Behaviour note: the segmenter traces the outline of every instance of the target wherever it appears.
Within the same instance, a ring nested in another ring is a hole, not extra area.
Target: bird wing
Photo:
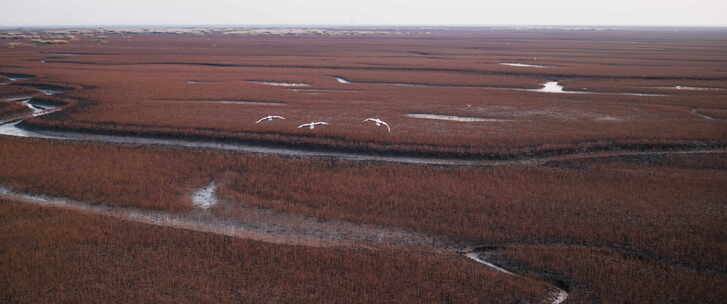
[[[380,123],[381,123],[387,127],[388,132],[392,131],[391,130],[390,125],[384,121],[380,121]]]
[[[256,121],[256,125],[257,124],[269,118],[269,116],[265,117],[264,117]]]
[[[300,125],[296,128],[301,128],[304,127],[312,125],[309,123],[304,124]]]
[[[330,125],[326,122],[316,122],[318,123],[314,123],[317,125]]]
[[[276,115],[271,117],[273,117],[274,118],[285,119],[287,118],[280,116]]]
[[[367,118],[361,122],[371,121],[375,121],[375,119],[373,118]]]

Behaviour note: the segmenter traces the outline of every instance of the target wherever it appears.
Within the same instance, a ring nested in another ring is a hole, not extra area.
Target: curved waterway
[[[278,244],[324,247],[349,247],[370,248],[374,245],[417,248],[452,254],[458,254],[502,274],[529,280],[534,278],[519,274],[492,260],[495,253],[499,250],[511,247],[532,246],[527,243],[519,243],[495,245],[471,245],[463,247],[460,241],[423,234],[404,229],[320,218],[259,208],[242,202],[230,201],[217,197],[216,190],[218,183],[214,180],[190,193],[194,210],[187,212],[173,212],[107,204],[103,202],[88,202],[68,198],[18,192],[0,184],[0,196],[15,202],[81,211],[88,213],[108,216],[122,220],[178,229],[217,234]],[[655,256],[644,255],[627,248],[563,243],[533,245],[545,249],[570,247],[600,249],[625,253],[666,265],[686,268],[695,271],[705,271]],[[542,302],[557,304],[563,303],[568,298],[570,287],[564,282],[545,278],[549,290]],[[226,214],[236,214],[233,218]]]
[[[14,73],[0,72],[0,76],[4,76],[5,77],[10,81],[12,82],[26,80],[34,78],[35,76],[30,74]]]
[[[0,135],[39,138],[58,140],[87,141],[109,143],[116,143],[175,146],[183,147],[238,151],[243,152],[280,155],[295,157],[331,157],[346,160],[361,161],[389,162],[428,165],[469,166],[533,165],[539,165],[549,161],[564,159],[580,159],[635,155],[691,154],[692,153],[725,153],[727,150],[722,148],[706,149],[655,151],[642,152],[638,151],[613,151],[575,152],[562,155],[534,157],[508,160],[488,160],[443,158],[411,156],[381,155],[323,150],[309,150],[289,148],[263,146],[238,142],[223,142],[211,140],[192,140],[161,138],[146,136],[130,136],[95,134],[81,132],[38,130],[26,129],[22,127],[22,121],[27,118],[41,116],[60,111],[67,107],[61,107],[39,108],[30,102],[23,103],[30,108],[34,113],[17,119],[0,124]]]
[[[5,101],[12,102],[17,102],[25,106],[32,111],[30,114],[26,114],[4,120],[0,120],[0,129],[7,125],[17,125],[22,120],[31,117],[37,117],[52,113],[61,110],[62,108],[52,102],[30,96],[18,96],[14,97],[6,98]],[[24,131],[17,128],[19,130],[7,130],[11,133],[20,134]]]
[[[359,242],[425,247],[459,253],[473,261],[505,274],[519,277],[521,276],[489,260],[487,252],[476,249],[451,249],[451,245],[437,238],[399,229],[337,221],[323,221],[319,219],[292,214],[277,213],[245,205],[245,218],[225,218],[214,215],[212,211],[240,204],[227,204],[215,196],[217,183],[213,181],[191,193],[191,200],[196,211],[184,214],[84,202],[63,198],[19,193],[0,186],[0,196],[27,203],[80,210],[148,224],[220,234],[275,243],[314,246],[339,246],[343,245],[358,246]],[[31,109],[32,113],[13,121],[0,124],[0,134],[22,137],[47,138],[53,140],[69,140],[179,146],[305,157],[332,157],[349,160],[394,162],[420,164],[473,166],[518,165],[538,165],[552,160],[608,157],[630,155],[643,155],[725,153],[727,150],[721,148],[696,150],[639,152],[631,151],[577,152],[568,155],[535,157],[519,160],[468,160],[394,156],[384,156],[328,151],[310,151],[295,149],[265,147],[240,143],[223,143],[215,141],[198,141],[135,136],[100,135],[77,132],[37,131],[23,129],[20,125],[24,119],[46,115],[64,109],[68,106],[57,106],[30,96],[18,96],[14,102],[19,102]],[[551,291],[546,297],[545,302],[557,304],[567,300],[568,292],[551,283]],[[452,120],[450,116],[445,115],[444,120]],[[428,119],[432,117],[417,117]]]
[[[63,110],[70,105],[59,106],[48,103],[30,96],[19,96],[7,100],[20,102],[32,110],[32,114],[0,122],[0,135],[40,138],[56,140],[91,141],[96,142],[178,146],[183,147],[238,151],[243,152],[280,155],[295,157],[329,157],[347,160],[403,163],[427,165],[470,166],[531,165],[537,166],[549,161],[564,159],[580,159],[635,155],[651,155],[697,153],[723,153],[727,151],[721,146],[711,149],[700,148],[699,143],[689,146],[691,149],[640,152],[621,149],[614,150],[607,147],[579,150],[575,149],[571,152],[551,153],[546,151],[540,156],[535,155],[528,158],[518,158],[502,160],[468,159],[389,155],[383,155],[327,150],[309,150],[292,148],[263,146],[241,142],[224,142],[213,140],[205,140],[173,139],[139,135],[132,136],[97,134],[73,131],[34,130],[23,128],[22,121],[28,118],[41,116]],[[475,117],[463,117],[430,113],[410,113],[406,115],[413,118],[474,122],[499,122],[503,120]],[[563,87],[553,80],[545,84],[542,90],[557,91],[562,91]],[[59,86],[47,85],[25,84],[39,90],[46,86],[54,88]],[[25,76],[32,77],[32,75],[21,74]]]
[[[73,90],[70,88],[61,86],[46,84],[27,84],[23,83],[17,85],[33,88],[47,96],[62,94],[71,90]]]
[[[192,204],[197,210],[185,213],[176,213],[132,207],[124,207],[96,202],[87,202],[66,198],[35,194],[19,193],[0,184],[0,196],[18,202],[48,207],[62,208],[107,216],[127,221],[229,236],[278,244],[324,247],[341,246],[366,248],[372,245],[398,246],[420,248],[441,252],[459,254],[495,271],[527,280],[531,278],[516,274],[492,262],[487,260],[487,251],[479,249],[457,249],[455,243],[438,238],[402,229],[336,220],[323,220],[319,218],[268,210],[250,206],[241,202],[228,202],[215,196],[217,183],[213,181],[191,193]],[[545,296],[544,302],[556,304],[562,303],[567,297],[569,293],[551,283],[550,290]],[[209,210],[215,207],[224,214],[228,210],[239,209],[245,212],[233,212],[240,215],[234,218],[219,216]]]
[[[271,81],[255,80],[251,80],[247,82],[258,84],[271,86],[288,87],[307,87],[311,86],[310,84],[306,83],[286,82]]]
[[[485,165],[482,161],[415,157],[393,156],[382,156],[330,151],[317,151],[259,146],[241,143],[226,143],[215,141],[199,141],[133,136],[104,135],[75,132],[41,131],[24,129],[18,125],[23,121],[16,121],[0,125],[0,135],[4,135],[62,140],[87,141],[111,143],[120,143],[175,146],[195,148],[204,148],[266,154],[271,154],[287,156],[316,157],[332,157],[346,160],[361,161],[374,161],[419,164],[472,166]],[[502,162],[487,162],[488,165],[521,163],[517,161],[504,161]]]

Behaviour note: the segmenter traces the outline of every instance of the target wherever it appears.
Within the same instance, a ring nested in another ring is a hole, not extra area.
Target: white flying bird
[[[326,122],[312,122],[310,123],[303,124],[299,126],[298,127],[298,128],[309,127],[309,129],[313,129],[318,125],[330,125]]]
[[[256,121],[256,124],[260,123],[260,122],[277,119],[285,119],[284,117],[276,115],[271,115],[264,117]]]
[[[370,121],[374,122],[376,125],[377,126],[386,126],[389,133],[391,130],[389,124],[382,120],[378,118],[368,118],[364,120],[363,121],[363,122]]]

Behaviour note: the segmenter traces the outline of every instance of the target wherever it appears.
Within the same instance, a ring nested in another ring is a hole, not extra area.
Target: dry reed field
[[[545,291],[545,286],[515,278],[500,276],[456,256],[394,250],[325,249],[269,244],[189,231],[149,226],[67,211],[25,205],[3,200],[0,204],[2,250],[0,254],[0,286],[2,303],[65,303],[69,302],[118,303],[138,302],[181,303],[215,302],[220,303],[256,303],[345,302],[358,303],[385,302],[475,302],[510,303],[517,301],[536,301]]]
[[[35,82],[83,87],[69,95],[94,102],[82,111],[28,121],[28,126],[110,133],[128,132],[179,137],[219,137],[267,144],[304,146],[309,148],[353,150],[374,153],[436,154],[457,157],[543,150],[552,145],[580,147],[601,139],[601,146],[638,142],[685,145],[724,143],[725,124],[717,119],[708,119],[697,114],[725,110],[723,102],[727,91],[722,31],[580,33],[564,31],[524,32],[490,31],[445,31],[404,38],[376,37],[341,38],[295,37],[253,37],[161,35],[111,36],[106,44],[98,45],[85,40],[61,49],[45,48],[32,52],[21,49],[6,51],[9,64],[22,64],[24,68],[3,70],[36,74]],[[559,81],[565,90],[587,94],[551,94],[523,91],[540,88],[546,81]],[[481,121],[459,122],[408,117],[412,112],[479,119]],[[372,116],[383,118],[393,126],[391,134],[360,123],[363,119]],[[328,121],[332,125],[313,132],[295,126],[314,120]],[[260,125],[253,122],[271,112],[289,119]],[[540,67],[505,66],[512,62]],[[339,83],[335,77],[345,78],[351,83]],[[283,84],[309,85],[289,88]]]
[[[401,29],[370,34],[320,35],[304,31],[282,37],[274,34],[94,32],[60,45],[29,45],[5,49],[9,42],[0,39],[0,117],[21,120],[0,126],[0,302],[221,302],[562,303],[654,303],[677,302],[719,303],[727,296],[721,288],[727,281],[726,213],[727,149],[727,31],[706,29],[624,29],[603,31],[523,30],[489,28]],[[389,123],[391,131],[363,119],[377,117]],[[316,120],[330,123],[313,129],[297,127]],[[287,118],[255,123],[268,114]]]

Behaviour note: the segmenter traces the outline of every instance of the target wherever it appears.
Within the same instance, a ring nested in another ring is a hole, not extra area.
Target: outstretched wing
[[[281,116],[275,115],[276,116],[271,116],[272,118],[285,119],[287,118]]]
[[[391,129],[389,124],[383,121],[380,121],[380,123],[386,126],[389,133],[390,131],[391,133]]]
[[[270,116],[265,116],[267,117],[264,117],[256,121],[256,125],[257,124],[267,119],[269,119]]]
[[[300,125],[296,128],[301,128],[304,127],[312,125],[309,123],[304,124]]]

